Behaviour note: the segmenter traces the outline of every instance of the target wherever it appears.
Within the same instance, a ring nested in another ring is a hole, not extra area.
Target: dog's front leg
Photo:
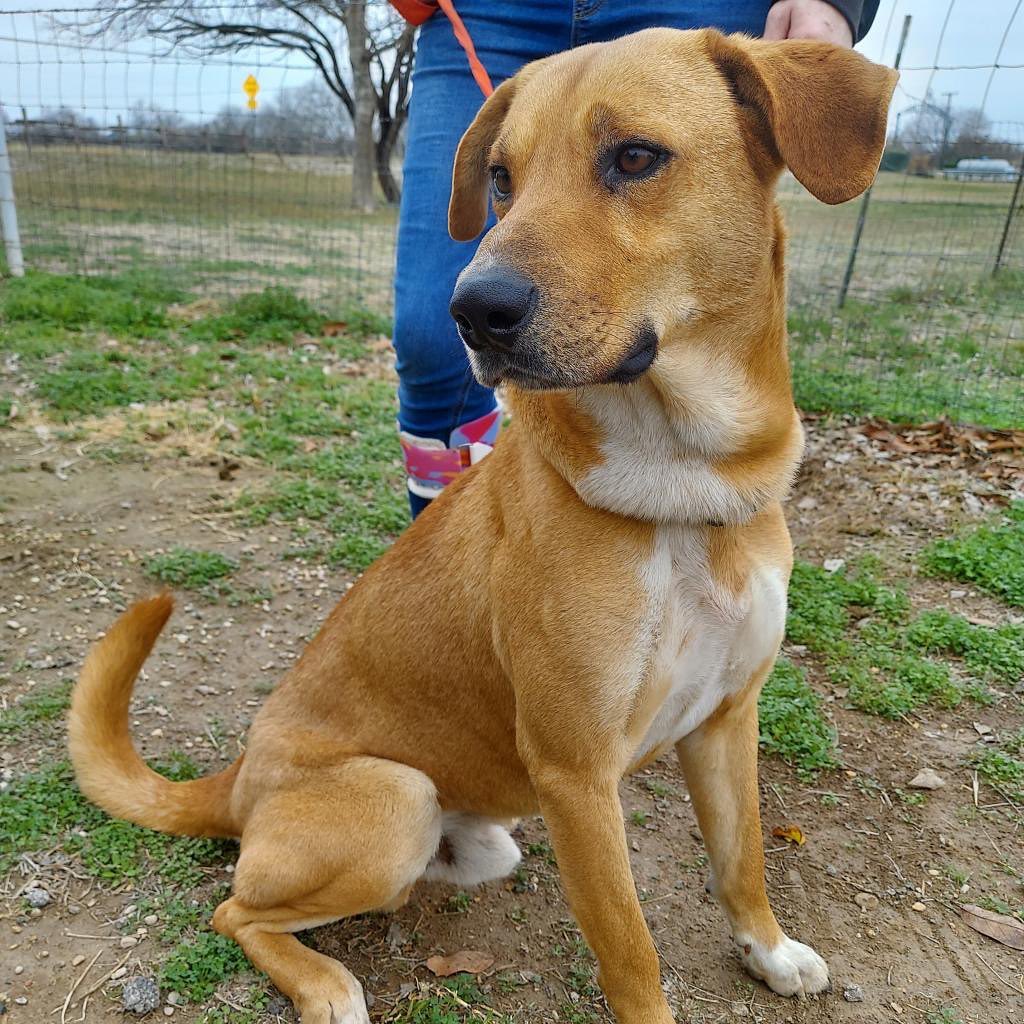
[[[827,965],[813,949],[784,935],[769,905],[765,887],[763,842],[760,822],[757,774],[758,726],[757,701],[761,679],[755,679],[734,704],[726,705],[677,744],[677,750],[711,862],[712,874],[709,888],[725,910],[745,968],[779,994],[789,996],[825,991],[829,983]]]
[[[618,779],[612,772],[595,777],[590,766],[586,769],[540,768],[531,775],[552,840],[563,884],[572,909],[599,964],[599,980],[608,1001],[620,1024],[672,1024],[673,1018],[661,988],[658,957],[639,902],[629,862],[626,837],[617,786]]]

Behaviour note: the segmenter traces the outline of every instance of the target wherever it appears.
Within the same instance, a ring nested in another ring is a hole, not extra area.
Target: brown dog
[[[812,42],[768,43],[706,31],[654,30],[533,63],[493,93],[464,137],[455,164],[450,224],[454,237],[467,240],[483,229],[489,191],[501,218],[458,283],[452,307],[480,380],[508,385],[515,419],[494,453],[448,488],[347,595],[269,699],[252,727],[245,755],[219,776],[173,784],[147,769],[127,735],[132,682],[172,609],[167,596],[134,605],[90,654],[74,695],[69,741],[81,788],[111,813],[165,832],[241,838],[233,895],[218,907],[213,922],[293,999],[305,1024],[368,1022],[360,984],[342,965],[302,945],[291,933],[365,911],[398,907],[421,876],[469,884],[510,872],[519,854],[501,822],[541,810],[548,825],[569,901],[599,961],[602,988],[621,1024],[666,1024],[673,1019],[659,983],[659,962],[633,884],[617,787],[622,776],[676,746],[710,856],[714,886],[746,969],[785,996],[820,991],[829,983],[824,960],[782,932],[766,900],[757,782],[757,696],[782,639],[791,548],[780,505],[802,450],[802,435],[791,397],[786,351],[783,231],[772,193],[783,164],[817,197],[834,204],[861,193],[877,169],[895,74],[847,50]]]

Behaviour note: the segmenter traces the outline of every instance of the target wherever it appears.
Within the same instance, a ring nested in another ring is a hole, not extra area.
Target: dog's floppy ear
[[[505,118],[516,88],[516,77],[501,84],[484,103],[460,141],[455,158],[448,220],[450,236],[457,241],[468,241],[480,234],[486,222],[488,207],[489,177],[488,172],[488,154]]]
[[[875,64],[853,50],[822,42],[797,40],[770,42],[708,31],[707,46],[712,60],[727,80],[750,130],[770,161],[787,165],[795,176],[815,197],[829,204],[842,203],[862,193],[873,181],[884,146],[889,102],[899,75],[894,70]]]

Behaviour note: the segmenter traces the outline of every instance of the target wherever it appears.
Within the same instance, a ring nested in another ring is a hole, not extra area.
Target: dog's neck
[[[585,503],[633,518],[657,523],[742,524],[787,493],[802,455],[803,433],[791,396],[783,304],[774,294],[767,307],[745,309],[663,340],[657,361],[641,379],[629,385],[600,385],[569,392],[533,392],[510,389],[514,412],[525,423],[528,442],[563,476]]]

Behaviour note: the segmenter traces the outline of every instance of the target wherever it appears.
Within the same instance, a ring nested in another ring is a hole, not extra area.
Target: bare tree
[[[408,116],[411,76],[415,47],[415,28],[395,16],[391,8],[387,7],[387,15],[372,28],[370,34],[373,77],[377,85],[377,113],[378,135],[376,149],[377,177],[388,202],[397,203],[400,198],[400,188],[392,173],[392,161],[395,149]]]
[[[353,116],[354,130],[353,166],[361,169],[362,173],[353,175],[351,204],[355,207],[365,211],[371,211],[375,204],[373,189],[373,178],[367,170],[374,162],[373,122],[376,111],[372,101],[373,87],[370,71],[371,55],[364,7],[358,4],[348,4],[344,14],[348,42],[349,60],[353,72],[354,88]]]
[[[145,35],[165,40],[169,50],[175,49],[197,55],[236,53],[254,45],[300,56],[309,61],[352,119],[354,134],[353,205],[366,210],[374,206],[374,174],[387,201],[396,202],[401,192],[391,169],[391,155],[407,115],[414,30],[385,5],[372,9],[360,0],[249,0],[245,3],[211,3],[207,0],[98,0],[94,14],[72,24],[60,24],[64,30],[93,39],[104,37],[135,38]]]
[[[330,153],[352,155],[352,127],[347,114],[326,87],[320,78],[316,77],[301,85],[281,90],[273,100],[261,105],[255,116],[257,138],[260,144],[279,152],[290,153]]]
[[[992,125],[990,120],[980,108],[971,108],[956,111],[954,117],[954,139],[951,149],[951,156],[954,161],[960,159],[995,155],[989,152],[992,142]]]

